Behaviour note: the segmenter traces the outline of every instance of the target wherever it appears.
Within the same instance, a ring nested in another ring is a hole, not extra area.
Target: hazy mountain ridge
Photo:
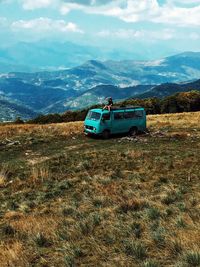
[[[93,59],[102,60],[109,59],[118,60],[132,58],[142,58],[141,53],[132,51],[118,50],[120,49],[102,48],[101,49],[97,46],[87,45],[82,45],[75,43],[67,41],[59,42],[61,41],[53,41],[41,40],[34,42],[20,42],[11,44],[5,47],[0,44],[0,72],[6,73],[11,72],[33,72],[46,70],[53,71],[60,69],[70,68],[81,65],[82,63]],[[147,58],[150,57],[146,55]]]
[[[62,112],[66,110],[72,109],[79,109],[93,105],[97,103],[99,103],[103,104],[106,102],[105,98],[109,96],[111,96],[115,101],[132,97],[142,92],[146,92],[152,88],[152,85],[139,85],[131,87],[121,88],[116,86],[110,85],[99,85],[95,87],[82,93],[77,97],[73,98],[69,101],[61,101],[55,105],[52,105],[52,106],[45,109],[45,113],[54,112]]]
[[[0,94],[10,99],[19,105],[25,106],[37,113],[62,112],[69,109],[78,109],[98,103],[103,103],[106,96],[112,96],[115,101],[138,96],[137,97],[141,98],[154,96],[158,97],[162,97],[182,91],[195,89],[199,90],[198,82],[193,85],[193,81],[189,84],[184,82],[189,81],[200,79],[200,53],[196,52],[187,52],[181,54],[159,60],[149,61],[107,61],[103,62],[95,60],[88,61],[80,66],[69,69],[54,71],[48,71],[31,73],[25,72],[13,72],[0,75]]]
[[[145,92],[136,96],[138,98],[143,98],[156,97],[161,98],[172,95],[173,94],[181,92],[185,92],[189,91],[196,90],[200,91],[200,80],[197,80],[197,81],[180,84],[170,83],[163,84],[156,86],[147,92]]]

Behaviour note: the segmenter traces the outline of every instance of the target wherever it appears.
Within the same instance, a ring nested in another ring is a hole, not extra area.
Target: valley
[[[107,96],[112,96],[115,101],[131,98],[140,98],[155,97],[162,98],[178,92],[195,90],[199,90],[200,65],[199,63],[200,53],[196,52],[190,52],[177,55],[160,60],[154,61],[108,61],[102,62],[94,60],[90,60],[80,66],[69,69],[57,71],[50,71],[30,73],[18,72],[13,72],[1,74],[0,79],[0,100],[14,103],[24,109],[29,109],[33,113],[24,111],[20,112],[14,109],[14,104],[12,113],[17,117],[22,117],[22,119],[31,118],[36,114],[61,113],[67,110],[75,110],[84,108],[99,103],[104,103]],[[4,111],[2,105],[0,117],[0,121],[7,120],[12,120],[13,116],[4,118],[8,112]]]

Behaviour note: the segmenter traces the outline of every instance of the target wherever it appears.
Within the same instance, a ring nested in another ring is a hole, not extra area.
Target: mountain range
[[[46,113],[63,112],[70,109],[80,109],[98,103],[103,103],[106,96],[112,96],[115,101],[133,97],[137,97],[141,98],[148,97],[163,97],[181,91],[185,91],[193,89],[199,90],[199,81],[195,81],[200,78],[200,52],[187,52],[159,60],[147,61],[134,61],[130,60],[118,61],[104,61],[90,60],[79,66],[67,69],[54,71],[26,72],[12,72],[0,74],[0,97],[1,103],[0,120],[11,120],[16,115],[26,119],[40,113]],[[10,106],[14,112],[11,112],[12,116],[4,115],[9,114]]]

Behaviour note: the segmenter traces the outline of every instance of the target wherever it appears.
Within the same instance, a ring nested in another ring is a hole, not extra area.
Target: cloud
[[[0,17],[0,26],[3,26],[7,24],[7,18],[3,17]]]
[[[76,0],[64,1],[60,8],[61,13],[65,14],[73,10],[77,9],[81,10],[86,13],[95,14],[100,14],[106,16],[110,16],[119,18],[119,19],[129,23],[142,22],[146,21],[147,22],[169,24],[173,24],[177,26],[200,26],[200,0],[167,0],[163,4],[159,4],[158,0],[118,0],[112,1],[88,0],[84,1]]]
[[[6,32],[9,26],[9,23],[7,18],[3,17],[0,17],[0,31],[5,31],[6,29]]]
[[[22,0],[22,5],[24,9],[28,10],[32,10],[40,8],[46,8],[53,4],[56,1],[52,0]]]
[[[110,3],[115,1],[113,0],[63,0],[63,2],[67,3],[71,3],[76,4],[89,6],[93,6],[97,5],[96,6],[109,4]]]
[[[188,5],[192,5],[190,4],[195,5],[196,5],[200,4],[200,0],[169,0],[166,2],[173,4],[177,5],[175,4]]]
[[[59,32],[66,33],[64,32],[82,33],[80,34],[84,33],[75,23],[69,22],[67,23],[63,20],[53,20],[49,18],[48,18],[41,17],[36,19],[30,20],[20,20],[16,21],[11,24],[11,29],[14,31],[22,31],[20,30],[27,31],[39,32],[50,33]]]

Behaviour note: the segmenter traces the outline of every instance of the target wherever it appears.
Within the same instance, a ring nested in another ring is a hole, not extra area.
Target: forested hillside
[[[141,106],[145,108],[147,114],[153,114],[172,113],[183,112],[196,111],[200,111],[200,91],[192,91],[186,92],[178,93],[174,95],[167,97],[163,99],[156,98],[138,99],[130,99],[120,102],[114,104],[120,106],[131,106],[129,105],[137,106]],[[29,123],[52,123],[61,122],[80,121],[84,120],[87,113],[89,109],[85,109],[77,111],[68,111],[62,114],[57,114],[41,115],[34,119],[29,121]],[[89,108],[104,107],[101,105],[97,105],[96,106],[92,106]]]

